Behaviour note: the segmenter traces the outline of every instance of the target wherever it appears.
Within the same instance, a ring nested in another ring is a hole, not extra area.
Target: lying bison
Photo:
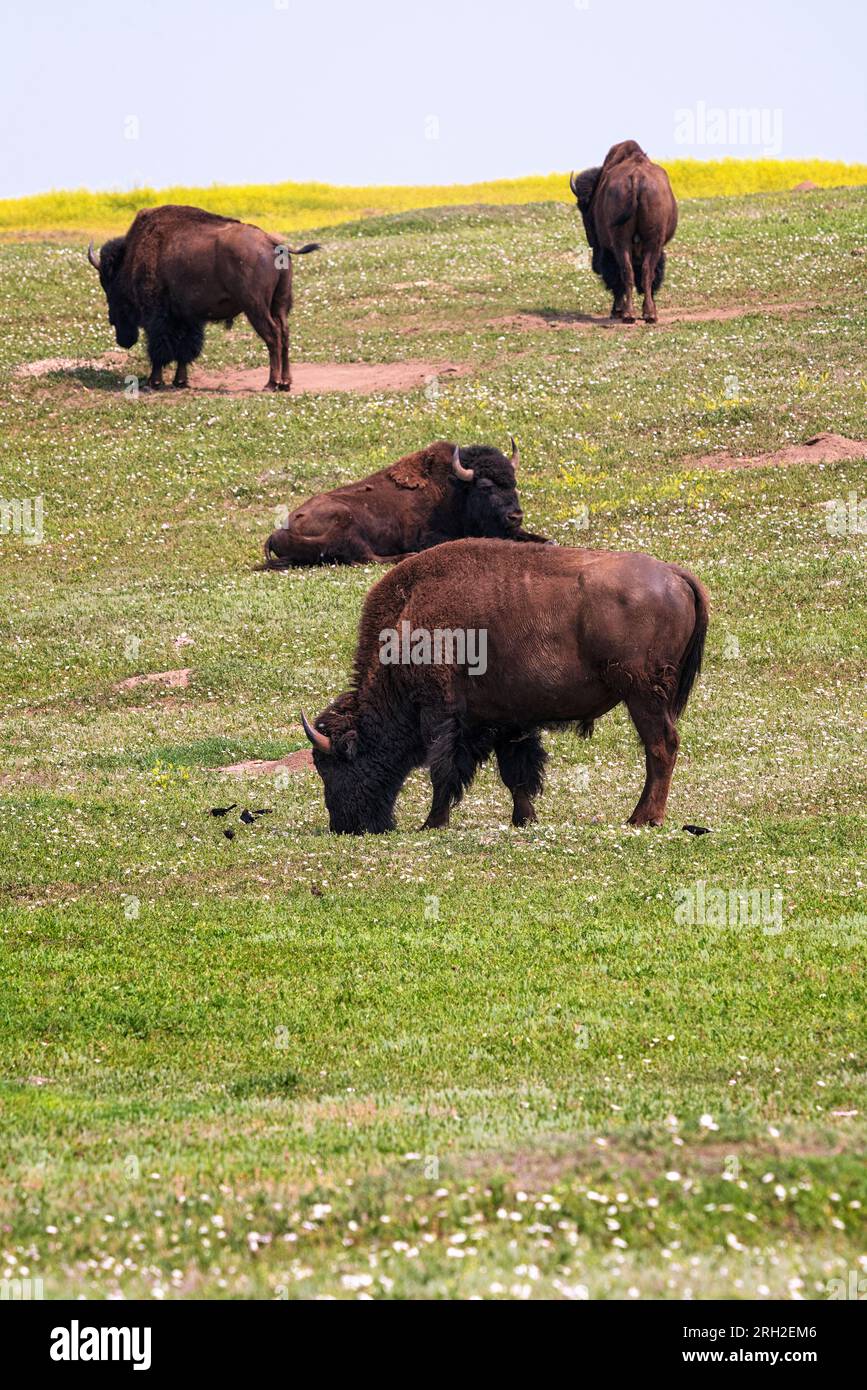
[[[545,538],[525,532],[514,478],[520,455],[513,439],[511,459],[487,445],[461,448],[451,442],[437,442],[360,481],[314,496],[291,513],[285,526],[273,532],[264,543],[265,567],[278,569],[325,563],[363,563],[391,561],[459,537],[493,537],[544,543]]]
[[[512,820],[516,826],[535,819],[534,799],[542,789],[545,759],[539,729],[575,724],[586,737],[596,719],[624,700],[646,750],[646,781],[630,822],[638,826],[662,822],[679,743],[676,725],[700,668],[708,620],[708,599],[702,584],[683,569],[645,555],[461,539],[401,562],[369,591],[361,618],[352,688],[332,702],[312,726],[301,716],[322,781],[332,832],[381,832],[393,829],[396,796],[412,768],[429,766],[434,798],[424,828],[444,827],[479,765],[493,752],[514,804]]]
[[[601,168],[592,168],[570,177],[570,185],[582,216],[587,239],[592,251],[592,267],[615,298],[610,315],[634,323],[633,292],[638,283],[644,298],[643,318],[648,322],[657,322],[654,294],[662,284],[665,264],[664,246],[674,237],[678,216],[677,205],[665,170],[651,161],[634,140],[612,146]]]
[[[188,386],[188,365],[202,353],[205,322],[224,321],[229,327],[234,316],[244,313],[269,350],[270,372],[266,390],[291,390],[287,317],[292,305],[292,255],[303,255],[320,248],[314,242],[295,250],[256,227],[193,207],[167,205],[139,212],[126,235],[106,242],[97,258],[91,241],[87,257],[97,271],[108,302],[109,320],[121,348],[132,348],[137,342],[140,328],[144,328],[152,368],[148,383],[154,390],[163,386],[162,371],[172,361],[177,363],[173,386]]]

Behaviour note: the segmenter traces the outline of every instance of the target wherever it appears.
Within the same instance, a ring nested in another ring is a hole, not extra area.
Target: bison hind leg
[[[637,694],[626,699],[627,708],[645,749],[646,777],[641,796],[628,822],[637,826],[662,825],[679,746],[679,736],[667,701],[649,700]]]

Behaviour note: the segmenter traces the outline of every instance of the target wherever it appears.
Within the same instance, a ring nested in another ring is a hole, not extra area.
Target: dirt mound
[[[790,191],[797,192],[804,192],[816,190],[820,187],[816,183],[808,179],[801,182]]]
[[[169,689],[186,688],[189,684],[189,679],[191,675],[191,668],[181,669],[129,677],[115,684],[113,689],[118,692],[134,689],[143,685],[162,685]]]
[[[469,374],[473,364],[447,361],[408,360],[394,363],[297,363],[292,366],[292,394],[324,394],[332,392],[366,394],[410,391],[431,383]],[[39,378],[52,374],[61,374],[90,389],[121,390],[125,384],[123,369],[124,355],[112,351],[96,359],[50,358],[19,365],[14,372],[20,378]],[[190,390],[225,395],[244,395],[261,392],[267,379],[267,364],[253,368],[229,368],[217,371],[191,367],[190,372]],[[93,372],[105,373],[110,370],[118,370],[118,380],[102,380],[94,386],[80,380],[82,373]],[[148,392],[148,399],[177,399],[178,394],[169,387],[162,391]]]
[[[250,760],[218,768],[217,771],[239,775],[263,775],[274,774],[283,769],[294,774],[301,773],[313,765],[312,751],[308,749],[300,749],[278,760]]]
[[[801,444],[790,445],[775,451],[748,457],[735,456],[728,453],[712,453],[689,460],[687,467],[698,469],[704,468],[717,470],[795,466],[806,464],[827,464],[850,460],[867,459],[867,440],[854,440],[832,433],[822,433]]]
[[[577,330],[595,327],[624,331],[632,331],[643,326],[639,299],[636,309],[638,316],[634,324],[626,324],[621,320],[602,315],[546,309],[535,311],[523,311],[487,320],[486,327],[500,327],[521,332],[555,329]],[[660,307],[658,324],[649,327],[663,327],[680,323],[726,321],[748,315],[761,314],[785,314],[803,311],[815,307],[811,302],[786,302],[699,308],[668,309]]]

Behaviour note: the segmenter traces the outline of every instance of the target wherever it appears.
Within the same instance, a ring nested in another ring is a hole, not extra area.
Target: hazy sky
[[[3,0],[0,197],[46,190],[318,179],[346,183],[445,183],[559,170],[600,162],[611,143],[631,136],[658,157],[725,155],[865,159],[867,16],[863,0],[455,0],[42,0]]]

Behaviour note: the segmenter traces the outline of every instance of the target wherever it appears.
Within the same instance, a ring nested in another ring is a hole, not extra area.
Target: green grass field
[[[864,463],[723,471],[690,469],[684,460],[719,448],[747,455],[828,432],[867,437],[863,263],[867,190],[684,201],[660,308],[739,312],[649,329],[569,325],[570,312],[605,313],[609,300],[581,261],[578,216],[565,203],[405,212],[330,229],[323,252],[298,264],[292,350],[298,362],[430,360],[472,364],[470,373],[403,396],[125,396],[122,376],[146,371],[140,348],[121,366],[21,377],[19,364],[49,357],[93,358],[114,347],[101,293],[78,240],[9,240],[0,245],[1,497],[44,499],[44,540],[0,535],[3,641],[0,993],[2,1146],[0,1278],[42,1278],[46,1297],[825,1297],[867,1271],[865,1139],[865,534],[831,534],[825,503],[867,494]],[[277,757],[305,745],[297,710],[317,711],[346,684],[360,606],[379,570],[255,571],[276,508],[365,473],[438,437],[506,446],[509,429],[519,438],[526,524],[565,543],[647,550],[692,568],[708,585],[714,605],[704,672],[681,725],[682,749],[664,830],[625,828],[644,776],[641,752],[623,709],[604,718],[591,742],[549,734],[550,776],[536,828],[511,829],[508,794],[488,767],[443,832],[422,834],[427,778],[414,775],[399,802],[397,834],[353,840],[330,836],[317,775],[239,780],[216,769],[237,759]],[[758,921],[683,920],[699,886],[765,894],[775,910]],[[263,344],[240,322],[231,334],[210,329],[201,367],[268,366]],[[207,808],[235,802],[274,811],[228,841]],[[190,667],[189,687],[114,689],[127,676]],[[712,827],[700,839],[681,832],[685,821]]]

